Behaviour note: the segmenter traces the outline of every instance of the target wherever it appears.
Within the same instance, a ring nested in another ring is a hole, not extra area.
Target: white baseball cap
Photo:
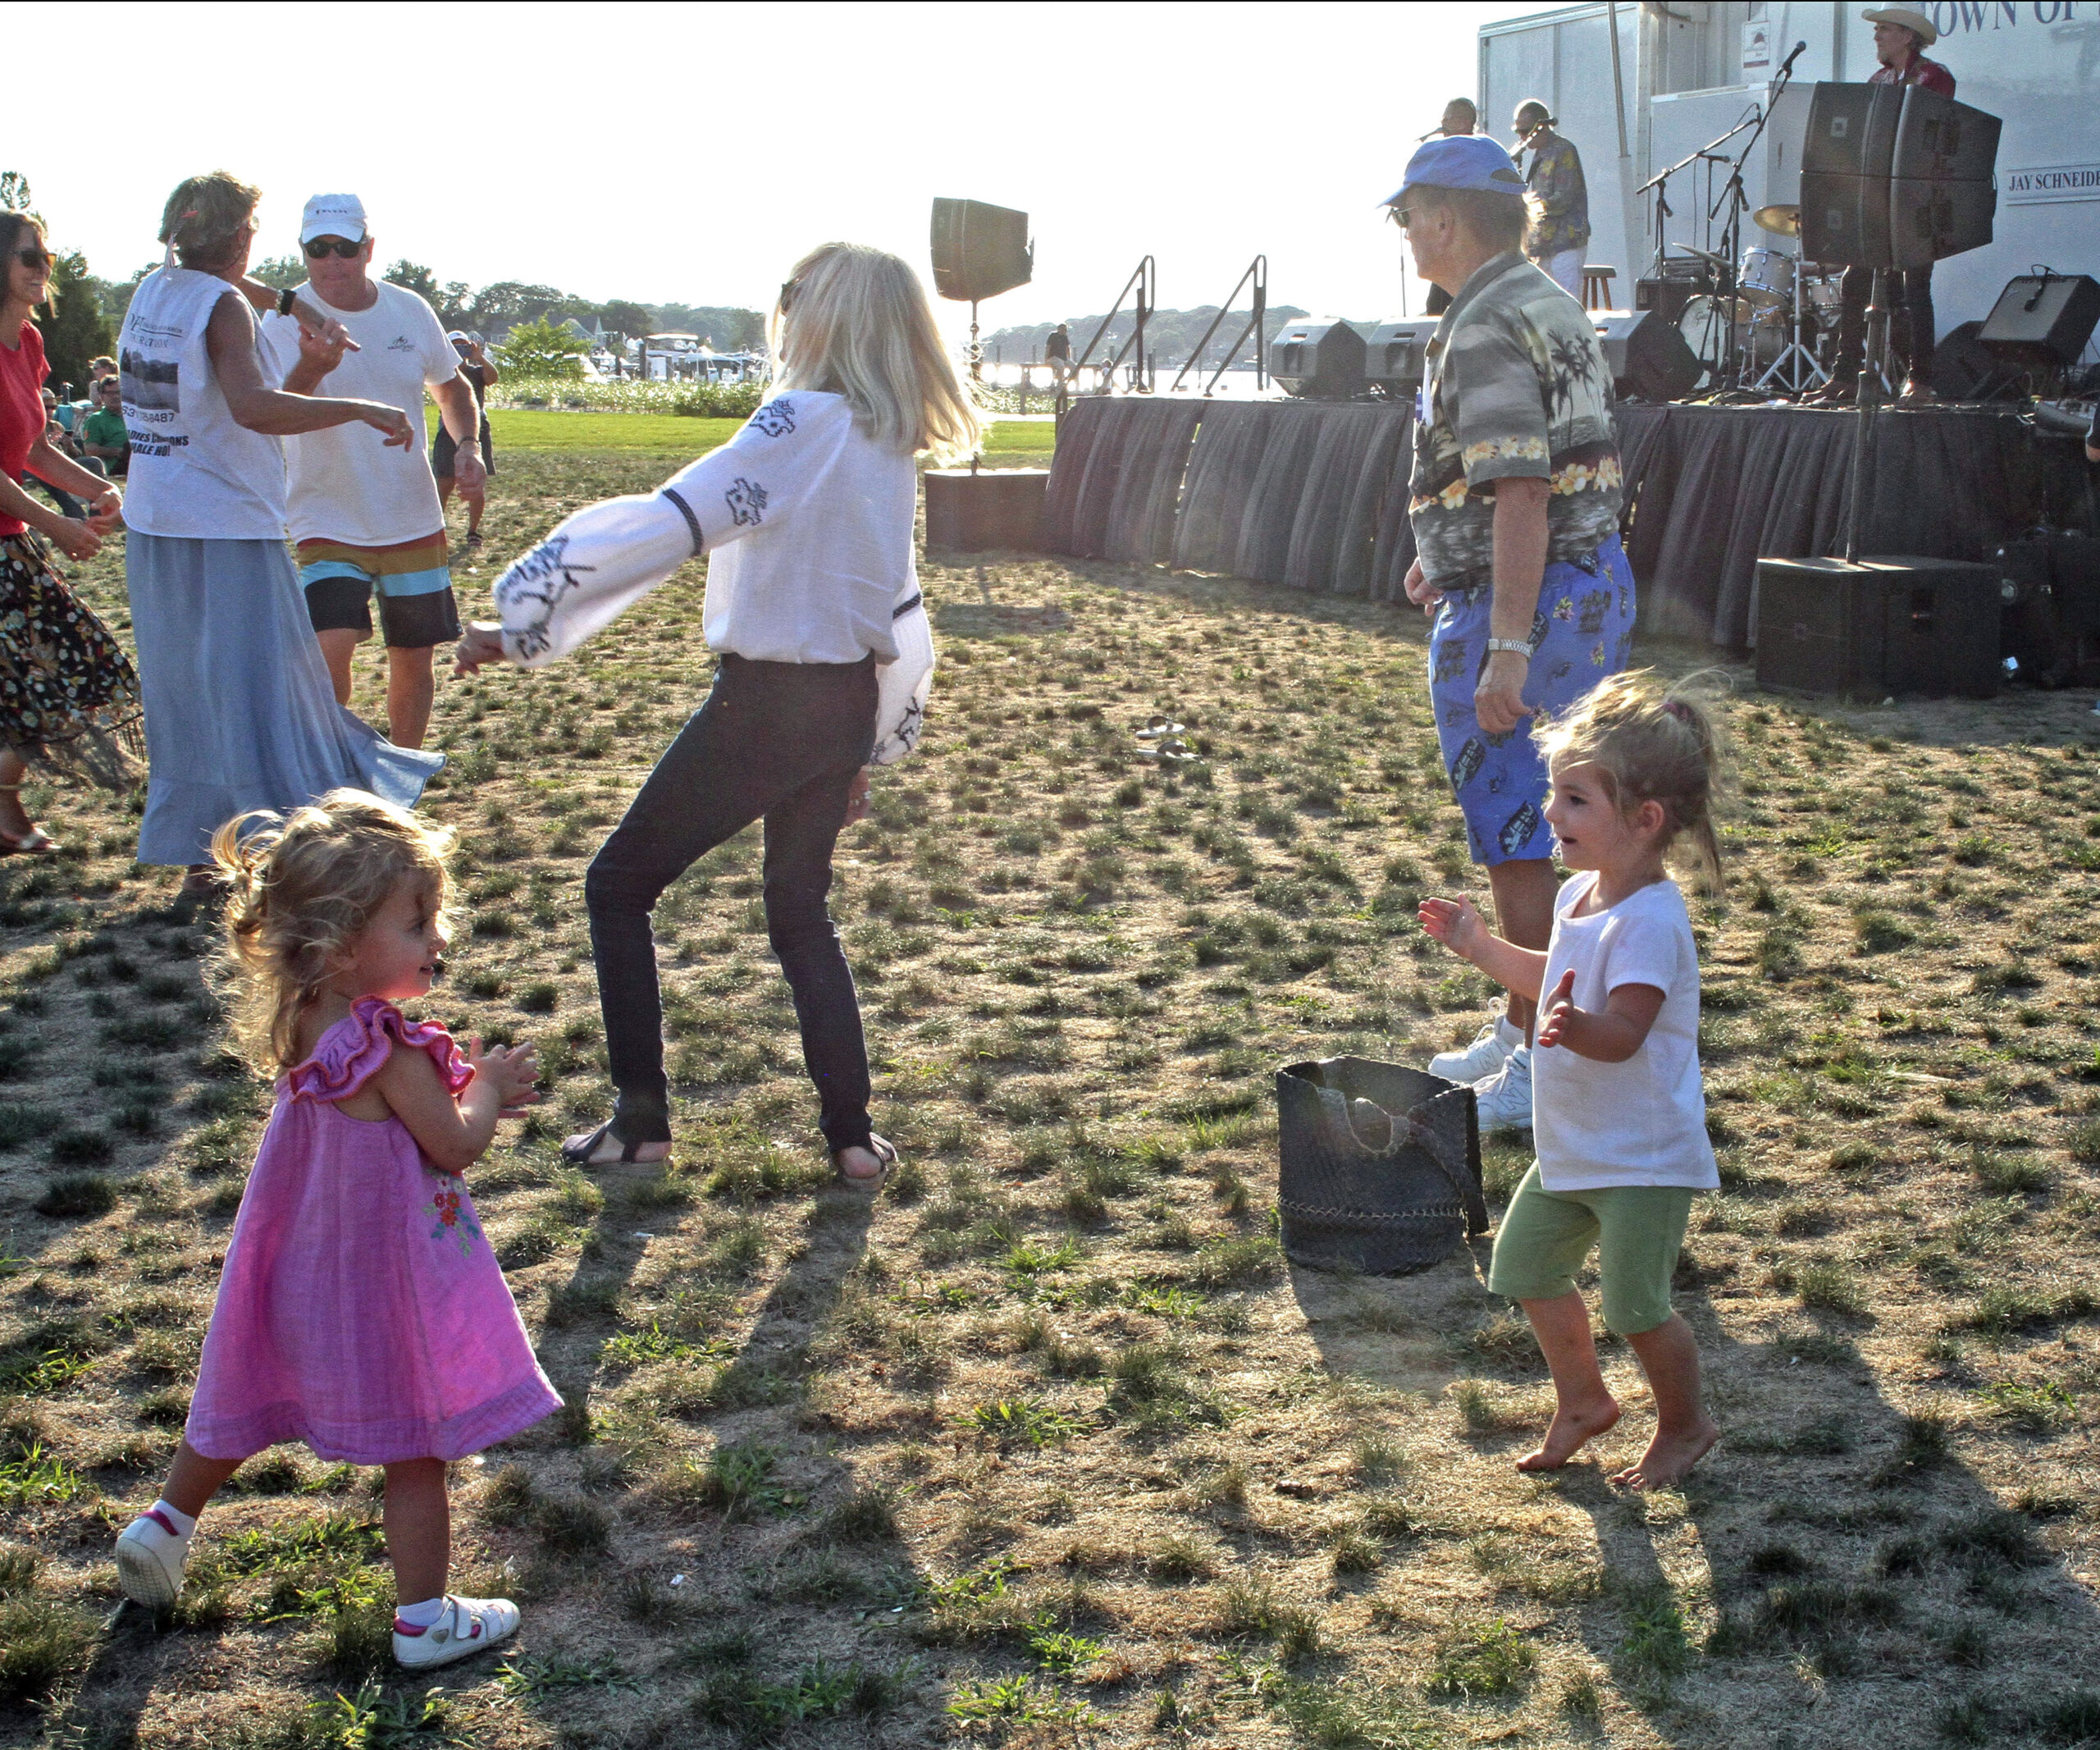
[[[1940,33],[1933,21],[1923,11],[1915,8],[1901,6],[1865,10],[1861,16],[1867,21],[1900,26],[1912,30],[1926,47],[1935,43]]]
[[[321,235],[338,236],[354,242],[363,241],[367,232],[366,213],[358,196],[346,193],[319,194],[308,199],[303,212],[299,240],[303,244]]]

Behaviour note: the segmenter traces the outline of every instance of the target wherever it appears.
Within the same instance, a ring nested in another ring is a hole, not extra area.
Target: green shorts
[[[1695,1192],[1687,1187],[1630,1186],[1570,1192],[1553,1192],[1543,1187],[1536,1161],[1514,1192],[1495,1237],[1488,1286],[1491,1292],[1519,1300],[1552,1299],[1575,1291],[1577,1275],[1592,1246],[1598,1246],[1603,1314],[1607,1327],[1619,1336],[1638,1335],[1664,1323],[1672,1314],[1671,1284]]]

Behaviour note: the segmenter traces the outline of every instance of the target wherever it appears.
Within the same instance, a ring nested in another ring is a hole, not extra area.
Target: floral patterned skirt
[[[0,537],[0,742],[27,760],[114,789],[126,789],[139,780],[137,761],[144,756],[140,687],[133,664],[108,629],[53,569],[49,546],[34,530]]]

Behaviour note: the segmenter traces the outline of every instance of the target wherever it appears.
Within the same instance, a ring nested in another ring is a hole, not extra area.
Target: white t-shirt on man
[[[1541,990],[1550,997],[1569,968],[1574,971],[1573,1002],[1586,1011],[1604,1011],[1611,990],[1626,985],[1649,985],[1664,992],[1664,1003],[1641,1049],[1623,1063],[1599,1062],[1558,1046],[1533,1052],[1533,1136],[1542,1186],[1550,1191],[1591,1190],[1632,1185],[1718,1189],[1718,1167],[1708,1135],[1697,1044],[1701,997],[1696,944],[1682,891],[1667,879],[1650,884],[1607,909],[1574,915],[1595,887],[1595,872],[1582,872],[1564,882],[1559,893]]]
[[[384,281],[375,282],[378,298],[366,311],[339,310],[320,298],[309,284],[299,288],[304,297],[342,322],[361,350],[348,352],[313,392],[320,396],[366,400],[395,405],[408,417],[413,438],[409,448],[389,447],[374,429],[360,422],[288,437],[290,533],[294,541],[321,537],[365,547],[389,546],[428,537],[445,528],[444,514],[427,458],[424,389],[454,377],[460,361],[428,302],[413,291]],[[261,325],[262,350],[280,384],[299,361],[299,326],[294,318],[272,313]]]

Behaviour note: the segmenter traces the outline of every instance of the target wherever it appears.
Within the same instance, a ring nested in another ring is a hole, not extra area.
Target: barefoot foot
[[[1560,1469],[1589,1440],[1610,1429],[1621,1417],[1620,1405],[1609,1396],[1596,1400],[1559,1408],[1541,1446],[1517,1460],[1517,1469],[1529,1473]]]
[[[1719,1439],[1720,1430],[1710,1419],[1705,1419],[1685,1430],[1658,1431],[1641,1460],[1609,1478],[1614,1484],[1637,1490],[1669,1487],[1680,1483]]]

